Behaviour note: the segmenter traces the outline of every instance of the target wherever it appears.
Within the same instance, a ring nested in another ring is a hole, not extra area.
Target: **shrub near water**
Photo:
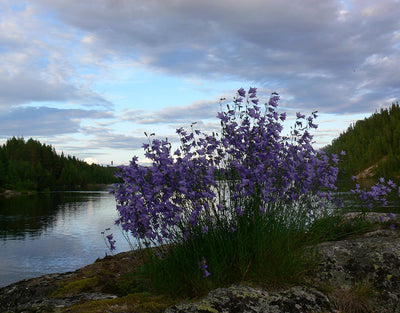
[[[206,134],[192,127],[190,131],[178,129],[181,145],[175,152],[167,140],[149,139],[149,143],[143,145],[146,157],[152,161],[152,166],[145,167],[138,164],[138,160],[135,156],[129,166],[123,166],[117,174],[123,181],[114,190],[120,217],[116,222],[127,232],[136,238],[142,247],[154,246],[143,269],[151,287],[158,291],[191,296],[203,293],[211,288],[243,280],[253,280],[259,282],[289,282],[306,268],[308,261],[304,256],[304,248],[313,240],[306,234],[315,221],[333,212],[326,209],[331,202],[336,180],[338,157],[334,155],[328,157],[324,152],[313,150],[309,128],[318,128],[314,123],[316,112],[307,117],[298,112],[289,137],[280,135],[287,115],[277,111],[279,96],[275,92],[266,105],[259,106],[255,87],[248,90],[239,89],[232,104],[217,114],[221,124],[221,133]],[[111,248],[115,243],[110,235]]]
[[[322,152],[315,151],[311,145],[312,138],[307,129],[318,127],[313,123],[316,113],[306,117],[299,112],[290,137],[283,137],[281,133],[286,115],[277,111],[279,96],[274,93],[263,109],[258,104],[255,88],[250,88],[247,94],[243,89],[239,90],[233,104],[217,114],[221,124],[221,133],[208,135],[192,128],[190,132],[178,128],[182,146],[172,153],[170,142],[155,139],[144,145],[145,155],[154,163],[149,167],[140,166],[135,157],[129,166],[120,168],[119,175],[124,181],[114,190],[120,216],[118,222],[124,231],[130,232],[141,243],[147,246],[153,244],[159,247],[145,269],[155,287],[175,293],[197,294],[215,286],[245,279],[277,281],[288,280],[304,269],[303,247],[310,242],[305,241],[307,229],[315,219],[326,214],[323,204],[330,199],[330,192],[335,189],[337,157],[330,159]]]

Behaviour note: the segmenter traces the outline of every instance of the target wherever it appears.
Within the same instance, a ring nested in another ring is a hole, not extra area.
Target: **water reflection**
[[[114,223],[118,216],[114,196],[105,191],[96,192],[72,192],[41,194],[35,196],[0,199],[0,287],[22,279],[40,276],[48,273],[72,271],[93,262],[98,258],[110,253],[104,242],[101,232],[110,227],[117,241],[117,249],[116,253],[129,250],[129,246]]]
[[[69,193],[48,193],[30,196],[20,196],[7,199],[0,199],[0,240],[32,238],[39,237],[45,231],[54,227],[57,215],[61,215],[70,214],[79,207],[78,203],[87,201],[86,197],[79,196]]]

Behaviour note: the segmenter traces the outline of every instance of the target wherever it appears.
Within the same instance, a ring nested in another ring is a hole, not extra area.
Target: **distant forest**
[[[398,181],[400,178],[400,108],[398,103],[393,103],[391,107],[383,109],[369,117],[352,124],[348,129],[337,138],[333,140],[331,144],[322,149],[329,154],[334,153],[339,154],[343,149],[347,154],[341,157],[342,161],[340,165],[340,170],[341,176],[348,177],[356,175],[372,166],[371,173],[375,178],[380,177],[392,178]]]
[[[34,191],[53,190],[70,190],[81,189],[93,184],[108,184],[116,181],[114,174],[117,167],[105,167],[95,164],[90,165],[85,162],[64,154],[58,155],[53,147],[49,145],[43,144],[36,140],[30,139],[26,141],[22,138],[17,138],[13,137],[0,147],[0,191],[8,189],[21,191],[24,190]]]

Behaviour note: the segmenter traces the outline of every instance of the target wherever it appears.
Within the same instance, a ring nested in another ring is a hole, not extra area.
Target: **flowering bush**
[[[364,209],[368,209],[371,210],[375,204],[388,205],[387,197],[391,192],[397,190],[397,185],[391,180],[386,181],[382,176],[378,182],[374,185],[368,190],[362,189],[358,183],[356,183],[355,188],[349,191],[356,197],[361,200],[363,205]],[[356,177],[354,175],[351,180],[356,181]],[[400,188],[399,191],[400,194]]]
[[[298,112],[289,136],[282,135],[283,124],[287,114],[278,112],[279,94],[273,93],[265,106],[260,106],[255,87],[246,91],[240,88],[231,104],[217,114],[221,127],[220,133],[206,134],[191,127],[190,132],[181,128],[177,130],[180,140],[180,147],[173,152],[170,141],[149,138],[149,142],[143,145],[145,156],[153,163],[148,167],[140,165],[136,156],[128,166],[122,166],[117,174],[123,181],[114,188],[120,218],[116,222],[125,231],[130,233],[141,243],[158,247],[160,251],[150,265],[153,280],[162,283],[168,282],[170,289],[172,279],[177,282],[175,289],[198,290],[205,281],[224,282],[241,279],[250,276],[276,279],[280,274],[290,277],[301,269],[304,263],[302,249],[309,243],[307,233],[314,221],[324,217],[335,200],[332,195],[338,172],[338,155],[329,156],[312,148],[312,136],[308,130],[318,128],[314,122],[316,111],[307,116]],[[381,194],[377,191],[367,195],[358,188],[353,192],[363,197],[375,196],[381,199]]]
[[[152,165],[148,167],[139,165],[135,156],[129,166],[122,166],[118,175],[124,182],[118,185],[115,191],[120,217],[117,222],[137,239],[159,243],[186,239],[190,236],[191,230],[201,222],[203,231],[207,232],[214,222],[229,218],[233,222],[234,216],[251,215],[257,210],[267,215],[276,205],[299,209],[299,205],[306,205],[310,216],[315,215],[320,199],[330,199],[332,190],[335,190],[338,157],[333,154],[330,159],[324,152],[314,150],[311,144],[312,137],[307,129],[317,127],[313,122],[316,112],[307,117],[299,113],[290,137],[281,136],[282,127],[281,123],[286,119],[286,114],[277,112],[279,96],[275,92],[263,109],[259,106],[255,88],[250,88],[247,94],[243,88],[239,90],[232,107],[227,106],[227,110],[218,113],[222,129],[221,134],[206,135],[198,130],[186,131],[178,128],[177,132],[181,139],[181,147],[172,153],[170,143],[166,140],[153,139],[149,144],[143,144],[146,157],[152,161]]]

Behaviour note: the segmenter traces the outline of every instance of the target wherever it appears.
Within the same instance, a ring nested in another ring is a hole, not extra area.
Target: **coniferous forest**
[[[371,116],[350,125],[346,131],[342,133],[339,137],[333,140],[331,144],[322,149],[329,154],[334,153],[339,154],[343,149],[347,154],[341,157],[340,172],[342,177],[349,177],[360,173],[370,168],[370,172],[374,178],[383,177],[400,180],[400,107],[398,103],[393,103],[391,107],[376,112]]]
[[[44,190],[72,190],[84,188],[90,185],[101,184],[107,184],[116,182],[114,175],[117,167],[106,167],[95,164],[89,164],[74,157],[63,155],[65,154],[58,155],[53,147],[49,145],[43,144],[36,140],[30,139],[26,141],[22,138],[17,138],[13,137],[0,147],[0,191],[8,189],[15,190],[43,191]]]

